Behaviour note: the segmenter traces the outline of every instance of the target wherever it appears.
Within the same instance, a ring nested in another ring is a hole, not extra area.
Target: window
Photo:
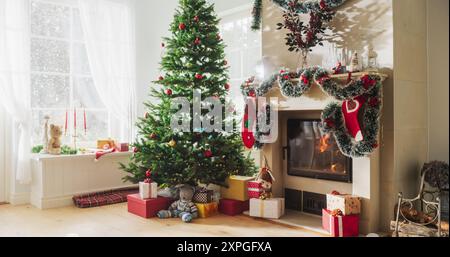
[[[63,137],[63,143],[70,144],[74,130],[73,109],[77,108],[78,141],[83,145],[109,135],[109,113],[101,101],[94,86],[86,51],[80,19],[80,14],[75,1],[71,0],[30,0],[31,61],[31,102],[33,119],[32,124],[32,137],[34,145],[41,143],[43,130],[44,117],[49,115],[51,124],[64,126],[67,110],[69,119],[67,135]],[[84,119],[82,114],[86,110],[88,132],[85,136],[83,125]]]

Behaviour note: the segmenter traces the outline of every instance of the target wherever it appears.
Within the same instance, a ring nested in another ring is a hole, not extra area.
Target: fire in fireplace
[[[343,155],[340,151],[334,137],[328,134],[323,134],[319,127],[320,120],[289,119],[287,129],[288,145],[286,148],[288,155],[288,173],[289,175],[345,182],[352,183],[352,159]]]

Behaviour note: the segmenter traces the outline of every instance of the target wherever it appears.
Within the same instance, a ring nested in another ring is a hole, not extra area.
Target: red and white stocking
[[[243,122],[242,134],[241,134],[244,145],[249,149],[253,148],[256,142],[256,140],[253,131],[252,126],[255,119],[254,115],[250,115],[248,104],[245,109],[245,112]]]
[[[352,100],[344,101],[342,107],[342,111],[344,115],[345,124],[347,129],[350,134],[355,140],[356,142],[360,142],[364,139],[359,121],[358,119],[359,113],[366,100],[363,96],[359,96]]]

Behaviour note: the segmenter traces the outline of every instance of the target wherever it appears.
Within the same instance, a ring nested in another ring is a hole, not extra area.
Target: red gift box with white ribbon
[[[355,237],[359,236],[359,215],[351,215],[333,216],[331,211],[323,209],[322,214],[322,222],[323,228],[329,232],[332,237]]]

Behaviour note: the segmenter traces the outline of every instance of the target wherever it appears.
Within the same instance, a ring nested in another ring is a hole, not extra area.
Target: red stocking
[[[250,117],[249,116],[248,105],[245,110],[245,112],[243,122],[242,139],[245,146],[249,149],[253,148],[254,145],[256,141],[254,134],[250,126],[251,126],[252,122]]]
[[[358,120],[359,113],[366,100],[363,96],[359,96],[352,100],[344,101],[342,107],[342,111],[344,115],[345,123],[347,129],[353,138],[358,142],[362,141],[364,139],[363,136],[362,132],[361,127]]]

